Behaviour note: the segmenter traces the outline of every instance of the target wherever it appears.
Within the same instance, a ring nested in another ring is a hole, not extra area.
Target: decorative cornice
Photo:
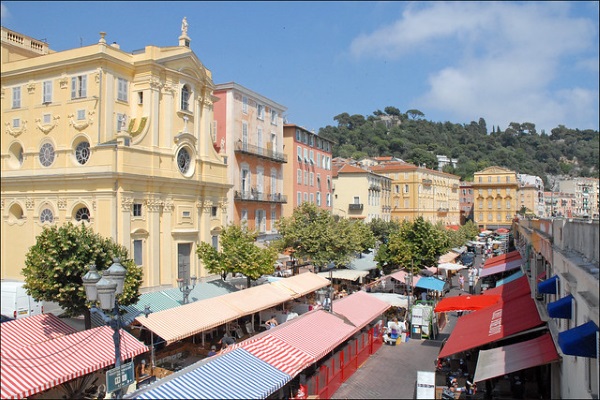
[[[168,199],[163,202],[163,212],[171,213],[174,209],[174,204],[172,200],[173,199]]]
[[[162,88],[164,93],[173,95],[176,93],[176,89],[173,85],[169,84],[164,84]]]
[[[131,210],[133,203],[133,199],[128,197],[125,197],[122,199],[121,206],[122,211],[131,211]]]
[[[69,80],[68,77],[64,76],[59,80],[59,84],[61,89],[68,89]]]
[[[5,122],[6,130],[7,133],[14,137],[16,137],[26,132],[27,130],[27,126],[26,128],[27,121],[23,120],[22,120],[19,128],[13,128],[11,122]]]
[[[25,201],[25,205],[28,210],[33,210],[35,205],[35,203],[34,199],[30,198],[27,198]]]
[[[57,208],[60,210],[65,210],[67,206],[67,201],[64,199],[59,199],[57,202]]]
[[[149,81],[150,88],[159,90],[164,87],[164,85],[158,78],[152,77]]]
[[[61,118],[58,115],[53,117],[53,123],[49,124],[41,124],[41,119],[39,118],[35,119],[37,128],[43,132],[44,134],[48,134],[52,129],[58,125],[58,120]]]

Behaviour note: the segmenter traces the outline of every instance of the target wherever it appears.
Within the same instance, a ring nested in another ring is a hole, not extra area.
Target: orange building
[[[287,217],[292,215],[294,209],[304,202],[311,202],[324,209],[332,211],[332,147],[335,142],[321,137],[300,126],[293,124],[285,124],[283,129],[284,147],[289,162],[283,166],[283,174],[285,178],[283,182],[284,193],[288,200],[283,207],[283,216]]]

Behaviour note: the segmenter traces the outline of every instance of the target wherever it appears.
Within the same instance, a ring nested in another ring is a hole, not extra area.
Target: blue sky
[[[490,130],[492,125],[506,128],[510,122],[531,122],[548,133],[559,124],[574,128],[599,130],[599,2],[232,2],[118,2],[2,1],[2,26],[37,39],[46,39],[52,49],[58,51],[97,43],[100,31],[107,31],[107,42],[117,42],[124,51],[133,51],[149,45],[177,46],[183,16],[187,17],[191,47],[202,63],[212,71],[214,83],[236,82],[287,107],[287,121],[316,130],[327,125],[337,125],[333,117],[343,112],[367,116],[390,105],[402,110],[419,109],[429,121],[468,123],[484,118]]]

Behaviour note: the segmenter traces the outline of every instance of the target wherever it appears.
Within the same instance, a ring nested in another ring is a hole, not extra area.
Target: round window
[[[90,147],[89,142],[85,141],[79,143],[76,147],[75,151],[75,155],[78,163],[82,165],[86,164],[89,159],[90,155]]]
[[[178,153],[177,156],[177,161],[178,167],[181,173],[183,174],[187,174],[190,170],[191,158],[189,151],[185,148],[181,148]]]
[[[82,207],[78,209],[75,215],[75,217],[76,221],[80,222],[81,221],[89,221],[90,215],[89,209],[85,207]]]
[[[52,223],[53,221],[53,214],[51,210],[46,208],[40,213],[40,222],[42,223],[49,222],[47,223]]]
[[[41,146],[39,154],[40,162],[43,166],[48,167],[54,162],[55,157],[55,153],[53,145],[50,143],[45,143]]]

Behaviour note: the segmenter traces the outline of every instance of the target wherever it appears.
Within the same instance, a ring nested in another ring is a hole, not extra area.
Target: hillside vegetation
[[[384,111],[377,110],[370,116],[339,114],[333,118],[338,126],[329,125],[319,130],[319,135],[337,142],[333,149],[333,156],[358,159],[379,156],[394,156],[407,162],[437,170],[436,154],[459,160],[456,169],[448,165],[443,171],[461,176],[461,180],[472,181],[474,172],[495,165],[505,167],[520,173],[541,176],[548,189],[550,177],[558,175],[577,177],[599,177],[599,131],[570,129],[560,124],[549,133],[536,131],[535,124],[528,122],[512,122],[503,130],[498,126],[489,128],[483,118],[468,124],[428,121],[420,110],[412,110],[402,113],[395,107],[386,107]]]

